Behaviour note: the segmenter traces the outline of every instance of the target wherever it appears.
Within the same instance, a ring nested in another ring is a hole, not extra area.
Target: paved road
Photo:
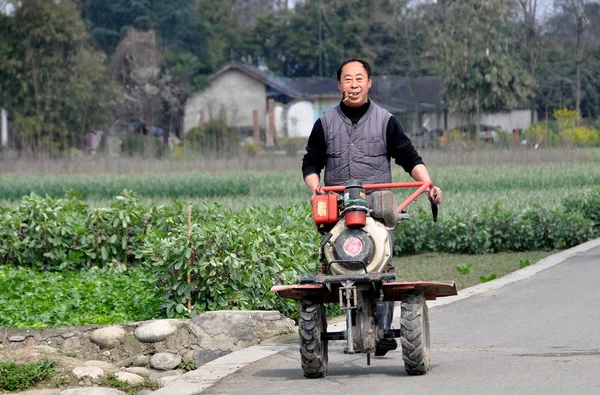
[[[373,357],[371,366],[366,366],[366,357],[360,354],[349,356],[342,353],[343,342],[330,342],[329,374],[325,379],[309,380],[304,378],[300,367],[299,352],[295,346],[240,369],[204,391],[203,394],[338,394],[343,392],[354,394],[600,394],[600,247],[595,247],[584,254],[573,256],[564,262],[524,280],[453,303],[432,308],[430,312],[432,347],[432,367],[427,375],[415,377],[408,376],[404,373],[400,351],[395,351],[382,358]]]

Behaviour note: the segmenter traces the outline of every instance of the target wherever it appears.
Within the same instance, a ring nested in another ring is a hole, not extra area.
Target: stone
[[[11,342],[21,342],[25,340],[26,338],[25,336],[19,335],[13,335],[15,336],[11,336],[7,339]]]
[[[40,345],[35,348],[38,351],[50,354],[55,354],[59,352],[59,350],[53,347],[45,345]]]
[[[151,395],[153,392],[149,390],[143,389],[145,390],[141,390],[137,395]]]
[[[80,380],[83,379],[88,379],[92,381],[96,381],[103,377],[105,373],[104,370],[98,367],[88,366],[80,366],[73,369],[73,373],[76,378]]]
[[[146,366],[150,363],[150,359],[148,356],[142,355],[140,356],[138,356],[134,357],[132,362],[131,365],[135,367],[142,367]]]
[[[174,354],[166,352],[162,352],[153,355],[150,360],[151,367],[155,369],[164,371],[171,370],[175,368],[181,364],[181,356]]]
[[[149,377],[152,372],[151,370],[143,367],[132,367],[128,368],[124,368],[122,371],[135,374],[142,377],[147,378]]]
[[[16,393],[19,395],[60,395],[61,390],[59,389],[40,389],[38,390],[32,390]]]
[[[182,321],[173,319],[168,319],[166,320],[162,320],[150,322],[139,327],[134,331],[134,335],[139,341],[149,343],[154,343],[166,340],[170,336],[175,333],[182,323]]]
[[[84,362],[84,366],[89,367],[96,367],[100,368],[106,372],[111,373],[115,373],[113,372],[117,371],[117,367],[114,365],[110,363],[104,361],[94,360],[91,360]]]
[[[102,349],[111,349],[117,347],[120,343],[121,339],[126,336],[127,332],[120,326],[111,326],[94,330],[91,334],[91,341]]]
[[[180,369],[179,370],[163,371],[153,371],[148,378],[149,382],[150,381],[158,382],[161,378],[166,377],[173,376],[177,376],[177,377],[185,373],[185,371]]]
[[[145,380],[144,378],[136,374],[128,372],[116,372],[115,375],[116,379],[122,382],[135,386],[143,383]]]
[[[63,390],[59,395],[126,395],[126,393],[115,389],[110,388],[96,387],[84,387],[82,388],[78,388]]]

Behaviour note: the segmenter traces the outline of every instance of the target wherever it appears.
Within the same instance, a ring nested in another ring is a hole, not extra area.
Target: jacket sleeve
[[[309,137],[306,149],[306,153],[303,158],[302,163],[302,170],[304,179],[307,175],[316,174],[320,176],[321,171],[325,166],[327,161],[325,137],[323,128],[320,118],[315,123]]]
[[[425,164],[409,138],[405,133],[400,123],[396,117],[392,116],[389,120],[387,128],[386,140],[387,148],[387,152],[390,157],[395,159],[395,163],[403,168],[406,172],[410,174],[414,167],[419,164]]]

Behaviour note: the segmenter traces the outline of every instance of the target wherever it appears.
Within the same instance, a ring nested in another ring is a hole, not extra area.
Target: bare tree
[[[172,119],[176,119],[180,113],[186,98],[185,90],[183,86],[173,83],[171,76],[160,68],[162,57],[162,52],[159,46],[157,36],[154,31],[142,31],[130,30],[117,48],[112,61],[112,68],[115,78],[121,83],[123,91],[122,99],[119,104],[117,112],[120,118],[125,120],[134,119],[145,120],[149,126],[153,126],[156,120],[162,120],[166,115],[171,126]]]
[[[539,50],[540,40],[539,27],[537,24],[537,0],[518,0],[522,10],[524,28],[525,32],[525,45],[528,56],[528,69],[531,75],[535,75],[537,56]],[[531,123],[535,122],[536,106],[536,101],[535,92],[532,88],[530,97]]]
[[[581,97],[581,68],[583,60],[583,51],[585,43],[585,39],[584,35],[586,31],[587,19],[585,14],[586,0],[556,0],[555,4],[563,10],[569,17],[574,24],[576,31],[575,65],[576,69],[575,94],[575,109],[580,111]]]

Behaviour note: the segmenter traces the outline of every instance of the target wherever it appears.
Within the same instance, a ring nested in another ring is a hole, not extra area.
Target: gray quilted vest
[[[327,111],[320,117],[325,136],[327,160],[324,175],[324,185],[328,186],[337,185],[343,185],[348,179],[356,179],[361,181],[365,184],[378,183],[388,183],[392,180],[390,164],[390,158],[387,154],[386,141],[386,133],[389,120],[392,115],[386,110],[371,101],[369,108],[357,124],[353,125],[350,119],[344,115],[339,105]]]

